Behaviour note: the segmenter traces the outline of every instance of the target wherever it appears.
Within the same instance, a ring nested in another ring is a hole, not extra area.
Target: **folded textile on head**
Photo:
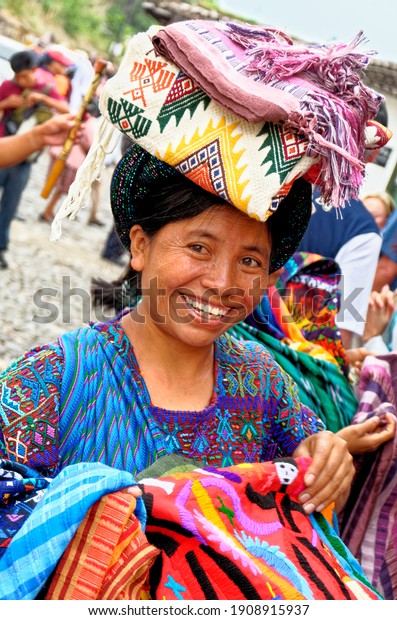
[[[298,178],[303,177],[319,186],[323,200],[339,207],[356,194],[363,180],[365,150],[386,143],[391,133],[373,121],[383,97],[362,84],[359,74],[369,58],[355,49],[361,41],[360,35],[351,44],[331,47],[297,45],[273,29],[195,21],[171,24],[162,30],[156,25],[132,38],[117,74],[105,84],[99,101],[103,118],[91,149],[53,223],[52,239],[60,237],[60,220],[69,215],[73,218],[88,196],[92,180],[99,176],[106,149],[116,128],[150,154],[165,162],[203,188],[255,218],[264,221],[275,212]]]
[[[173,63],[159,56],[153,47],[151,36],[158,28],[152,28],[146,33],[140,33],[133,37],[117,74],[106,83],[101,96],[100,106],[105,119],[149,153],[173,167],[203,188],[252,216],[264,221],[289,191],[294,180],[304,175],[316,161],[306,155],[307,139],[277,124],[266,122],[251,123],[231,112],[213,100]],[[73,184],[69,194],[70,213],[79,197],[73,195]]]
[[[335,206],[341,206],[350,196],[354,196],[362,182],[365,139],[371,140],[373,131],[365,133],[367,121],[375,117],[383,97],[365,85],[360,76],[374,52],[365,53],[358,48],[365,41],[361,31],[351,42],[328,45],[296,44],[287,34],[273,28],[232,23],[192,20],[168,25],[153,37],[154,48],[161,54],[172,61],[185,73],[192,78],[206,94],[232,112],[251,122],[270,121],[276,123],[284,123],[286,128],[305,136],[308,140],[307,155],[320,158],[320,165],[317,169],[318,182],[321,186],[323,198]],[[337,170],[338,184],[334,184]],[[382,141],[387,141],[387,131]]]

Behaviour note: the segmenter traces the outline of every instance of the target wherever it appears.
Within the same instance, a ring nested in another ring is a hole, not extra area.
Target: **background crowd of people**
[[[39,125],[58,113],[68,113],[73,117],[79,110],[94,77],[93,59],[81,50],[75,51],[70,50],[68,56],[56,46],[44,47],[36,46],[37,48],[15,53],[9,60],[15,77],[0,83],[0,137],[6,137],[20,135]],[[2,166],[0,170],[0,186],[2,190],[0,205],[0,269],[6,269],[9,265],[5,255],[8,248],[11,222],[18,216],[18,207],[29,180],[32,166],[39,156],[42,149],[38,149],[13,165]],[[60,176],[44,211],[37,216],[42,221],[51,222],[61,197],[66,194],[91,145],[99,113],[98,101],[103,83],[114,74],[114,66],[109,62],[102,79],[93,98],[88,104],[79,138],[67,159],[64,171]],[[95,181],[90,215],[87,224],[102,226],[98,211],[100,202],[99,181]],[[63,143],[55,141],[50,151],[51,159],[49,173],[62,148]],[[108,158],[108,169],[117,161],[117,152]]]

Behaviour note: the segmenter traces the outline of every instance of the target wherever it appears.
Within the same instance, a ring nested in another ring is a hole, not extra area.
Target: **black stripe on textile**
[[[367,500],[372,490],[372,485],[366,482],[371,479],[371,470],[378,459],[378,455],[370,459],[359,456],[354,458],[356,472],[348,498],[341,512],[338,516],[340,532],[340,536],[343,541],[349,541],[350,536],[354,533],[361,516],[361,513],[358,511],[353,519],[350,515],[354,512],[355,503],[359,500],[359,505],[363,506]]]
[[[282,512],[286,519],[292,531],[301,533],[300,529],[295,522],[293,518],[293,511],[298,512],[301,514],[304,513],[302,506],[296,502],[291,499],[289,495],[284,495],[281,501]]]
[[[161,552],[156,558],[149,572],[149,583],[150,597],[152,600],[156,600],[157,592],[160,582],[162,576],[163,564],[163,556]]]
[[[322,591],[324,595],[326,600],[334,600],[334,598],[328,590],[324,584],[318,577],[314,571],[312,570],[308,561],[306,558],[296,545],[292,544],[292,549],[293,549],[302,569],[308,576],[311,581]]]
[[[185,537],[190,538],[194,537],[194,534],[179,524],[165,519],[161,519],[153,516],[153,512],[154,498],[153,493],[149,492],[144,492],[142,496],[147,513],[147,525],[150,532],[150,526],[154,526],[160,529],[168,529],[181,535]],[[145,485],[137,485],[141,488]]]
[[[201,544],[200,549],[210,557],[236,586],[241,592],[246,600],[261,600],[261,597],[252,584],[238,567],[230,560],[226,557],[220,554],[210,547]]]
[[[150,533],[150,528],[153,527],[161,529],[167,529],[174,532],[179,534],[187,538],[193,538],[194,534],[177,523],[164,519],[159,519],[155,517],[151,516],[148,520],[147,527],[147,531],[144,533]]]
[[[304,546],[320,561],[343,592],[346,599],[351,600],[351,596],[349,591],[343,582],[337,575],[334,569],[313,545],[305,538],[299,537],[298,539],[301,543]]]
[[[249,500],[252,503],[259,506],[261,509],[265,510],[272,509],[276,508],[275,496],[274,492],[269,492],[264,495],[259,493],[253,489],[252,485],[248,482],[246,489],[246,495]]]
[[[218,600],[218,597],[202,566],[199,563],[198,559],[193,551],[189,551],[185,556],[188,564],[202,591],[206,600]]]
[[[136,485],[142,490],[142,499],[144,503],[146,509],[147,515],[147,519],[148,519],[152,516],[154,498],[152,493],[145,492],[144,487],[144,485],[140,484]]]
[[[152,531],[150,534],[150,539],[148,535],[147,537],[149,542],[157,548],[164,551],[168,557],[172,557],[172,556],[178,549],[179,543],[169,536],[161,532],[157,531]]]

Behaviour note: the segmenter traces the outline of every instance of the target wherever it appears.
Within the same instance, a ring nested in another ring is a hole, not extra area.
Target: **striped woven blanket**
[[[359,560],[366,574],[378,591],[388,600],[397,600],[397,436],[394,440],[382,445],[378,450],[361,456],[355,460],[356,474],[347,503],[340,518],[340,533],[342,538],[352,552]],[[353,422],[361,422],[376,414],[381,418],[387,413],[391,413],[397,417],[397,353],[377,357],[369,356],[365,359],[360,376],[359,391],[359,406]]]

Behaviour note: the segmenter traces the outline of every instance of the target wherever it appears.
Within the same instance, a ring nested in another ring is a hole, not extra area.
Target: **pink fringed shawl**
[[[158,52],[171,60],[196,82],[204,92],[227,109],[251,122],[267,121],[284,124],[288,128],[308,138],[307,156],[319,159],[315,182],[319,185],[324,200],[336,206],[343,206],[344,201],[356,196],[363,179],[364,168],[365,132],[367,121],[374,118],[383,97],[365,86],[361,80],[361,71],[367,66],[371,52],[364,54],[357,49],[364,39],[361,32],[350,43],[327,46],[295,44],[288,36],[272,28],[195,20],[172,24],[158,31],[152,40]]]

